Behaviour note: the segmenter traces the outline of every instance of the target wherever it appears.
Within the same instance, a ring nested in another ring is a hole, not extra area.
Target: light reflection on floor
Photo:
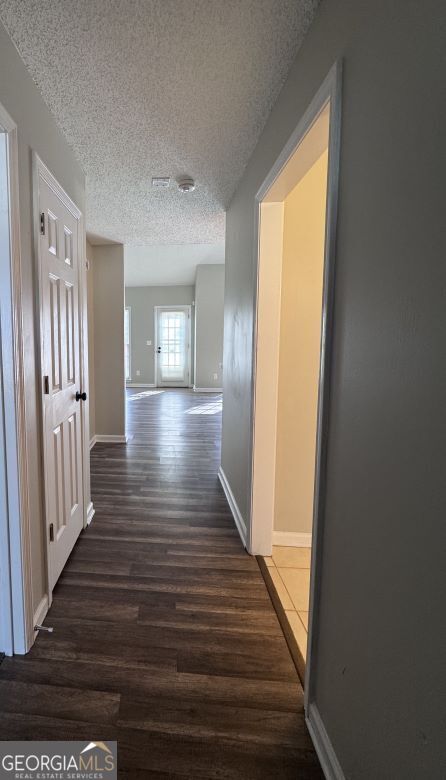
[[[187,414],[212,415],[220,413],[222,410],[222,398],[217,400],[210,403],[198,406],[191,407],[190,409],[185,410],[186,415]]]
[[[127,396],[127,400],[130,401],[138,400],[147,397],[147,396],[156,395],[164,392],[164,390],[147,390],[149,391],[145,391],[134,394],[128,394]]]

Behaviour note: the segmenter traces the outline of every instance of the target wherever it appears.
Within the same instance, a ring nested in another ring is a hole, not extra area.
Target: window
[[[125,307],[124,316],[124,341],[125,363],[125,377],[126,381],[131,380],[131,312],[130,307]]]

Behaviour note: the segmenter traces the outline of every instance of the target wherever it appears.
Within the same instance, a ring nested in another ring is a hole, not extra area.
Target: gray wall
[[[197,266],[195,293],[195,387],[200,388],[222,388],[223,338],[224,308],[224,265],[212,265],[205,264]],[[218,378],[213,378],[215,373]]]
[[[31,510],[31,542],[33,607],[35,611],[46,592],[44,546],[44,525],[42,511],[43,500],[42,487],[40,420],[40,378],[38,371],[37,355],[40,349],[35,328],[37,319],[36,304],[37,275],[33,252],[32,193],[32,149],[37,152],[69,195],[83,212],[85,211],[85,183],[83,173],[71,150],[60,132],[2,25],[0,23],[0,101],[18,126],[20,225],[22,273],[23,332],[25,347],[25,385],[27,416],[28,491]]]
[[[254,195],[335,59],[344,58],[343,118],[334,324],[334,361],[332,366],[326,512],[323,546],[315,701],[346,777],[361,780],[384,778],[444,778],[445,761],[444,566],[446,497],[446,376],[444,359],[446,324],[445,139],[446,5],[440,0],[363,3],[356,0],[326,0],[318,14],[234,196],[227,215],[223,442],[221,462],[241,511],[248,523],[250,403],[253,313],[255,282],[253,235]]]
[[[125,435],[125,389],[124,366],[124,258],[122,245],[94,246],[93,257],[93,286],[94,332],[93,336],[94,362],[95,428],[95,435]]]
[[[155,286],[153,287],[126,287],[125,292],[125,298],[126,306],[131,306],[131,366],[132,376],[130,384],[151,384],[155,383],[154,366],[155,335],[154,330],[154,306],[187,305],[193,304],[195,292],[194,286]],[[191,326],[192,342],[191,368],[193,376],[194,354],[193,336],[194,330],[194,307],[192,307],[191,316]],[[152,341],[152,346],[147,346],[146,340]],[[141,375],[135,374],[138,369]]]

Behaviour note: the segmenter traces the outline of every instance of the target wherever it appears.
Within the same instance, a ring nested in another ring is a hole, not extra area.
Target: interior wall
[[[96,432],[95,405],[95,361],[94,338],[94,272],[93,268],[94,258],[94,249],[87,239],[86,244],[87,274],[87,305],[88,327],[88,353],[89,375],[89,386],[88,390],[89,408],[90,441],[95,436]]]
[[[195,289],[193,285],[175,286],[162,286],[126,287],[125,292],[125,304],[131,308],[131,381],[127,384],[142,384],[155,385],[155,371],[154,358],[156,345],[155,340],[155,306],[191,305],[191,384],[193,380],[194,352],[194,309],[193,305],[195,294]],[[152,341],[151,346],[147,345],[146,341]]]
[[[286,198],[284,204],[284,222],[280,327],[278,408],[277,419],[274,531],[311,535],[312,526],[320,349],[325,233],[325,217],[328,151],[325,151]]]
[[[222,465],[243,519],[250,524],[251,464],[250,438],[254,307],[256,280],[254,233],[254,197],[335,60],[344,59],[339,204],[337,239],[325,513],[313,682],[313,702],[346,777],[371,780],[381,777],[427,777],[440,780],[445,762],[443,679],[444,606],[439,587],[444,578],[446,471],[446,366],[443,358],[446,327],[446,235],[443,227],[446,184],[443,165],[446,106],[444,95],[446,8],[442,0],[359,3],[352,0],[332,0],[322,3],[230,204],[227,215]]]
[[[94,352],[95,435],[125,435],[125,387],[124,364],[124,249],[122,245],[103,245],[94,247],[93,260]]]
[[[22,287],[25,387],[25,399],[27,414],[27,439],[29,504],[31,508],[31,540],[33,609],[34,613],[47,593],[44,545],[42,453],[40,427],[40,398],[41,388],[38,361],[40,350],[36,329],[37,315],[36,306],[37,284],[37,272],[33,249],[33,229],[32,150],[36,151],[77,206],[85,213],[85,178],[80,166],[43,101],[37,88],[22,62],[4,28],[0,23],[0,102],[18,126],[18,145]]]
[[[222,389],[223,350],[224,308],[224,264],[218,265],[203,264],[197,266],[195,297],[196,306],[195,313],[195,384],[196,388],[208,388]]]

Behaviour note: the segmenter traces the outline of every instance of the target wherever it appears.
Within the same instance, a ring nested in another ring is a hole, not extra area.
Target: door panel
[[[42,340],[43,405],[45,489],[46,495],[46,518],[49,543],[49,577],[52,590],[83,526],[82,461],[82,402],[76,401],[76,391],[81,390],[80,365],[79,276],[79,244],[80,236],[79,221],[44,179],[39,176],[39,215],[43,214],[44,230],[39,239]]]
[[[190,307],[157,307],[157,385],[162,386],[189,386],[190,318]]]

